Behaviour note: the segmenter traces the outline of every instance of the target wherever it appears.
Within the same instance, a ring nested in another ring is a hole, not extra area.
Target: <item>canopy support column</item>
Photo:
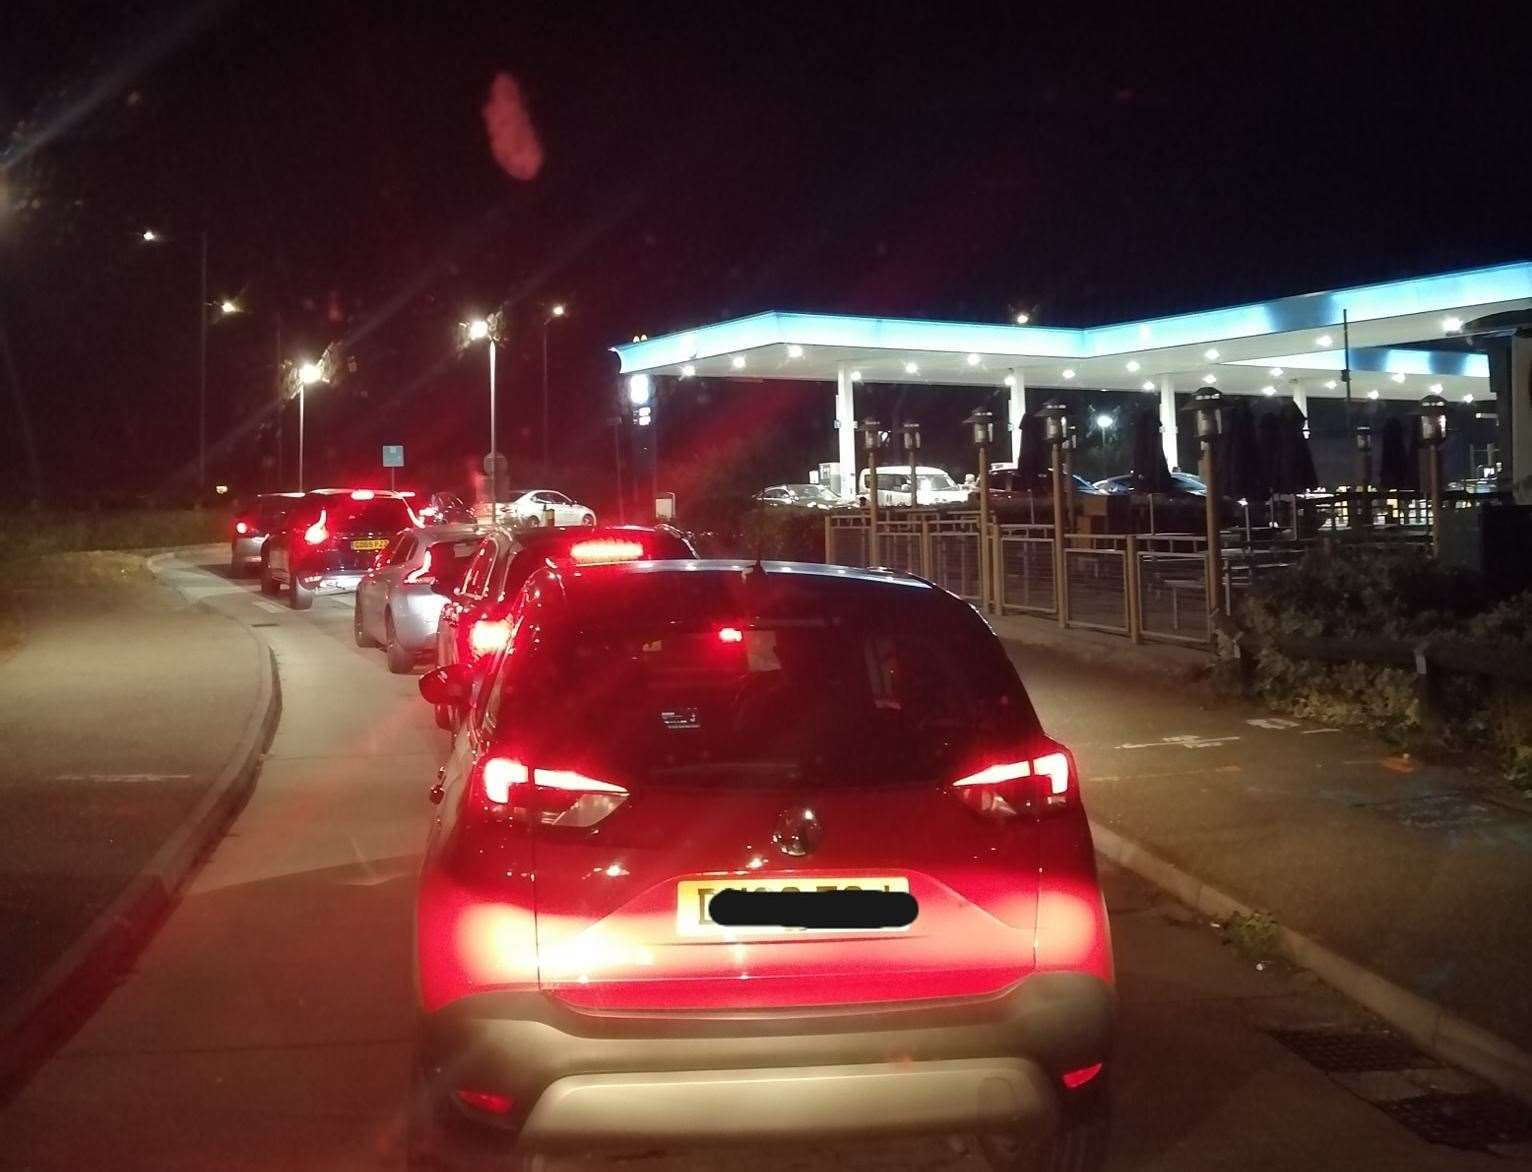
[[[854,385],[849,367],[842,365],[837,368],[836,401],[836,418],[838,457],[840,476],[839,495],[848,499],[855,499],[857,482],[856,419],[854,407]]]
[[[1159,415],[1162,437],[1162,445],[1167,467],[1173,471],[1179,467],[1178,440],[1178,428],[1174,385],[1170,378],[1162,377],[1159,382],[1159,394],[1160,398]]]
[[[1010,460],[1019,465],[1022,457],[1022,421],[1026,413],[1026,391],[1023,371],[1013,368],[1009,371],[1008,422],[1010,441]]]

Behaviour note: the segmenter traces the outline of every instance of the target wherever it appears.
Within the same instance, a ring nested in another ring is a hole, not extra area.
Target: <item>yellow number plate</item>
[[[818,892],[849,890],[870,890],[905,893],[909,891],[908,879],[903,877],[869,876],[850,878],[823,876],[806,876],[777,879],[760,879],[720,877],[703,880],[682,880],[677,885],[677,931],[683,935],[741,935],[778,934],[799,929],[772,927],[725,928],[715,923],[708,913],[708,905],[713,895],[724,889],[777,892],[789,891]]]
[[[359,551],[371,551],[380,550],[386,547],[388,543],[386,539],[368,539],[364,540],[356,540],[351,542],[351,549]]]

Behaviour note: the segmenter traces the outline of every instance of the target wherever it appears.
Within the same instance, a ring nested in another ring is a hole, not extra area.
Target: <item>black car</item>
[[[756,494],[753,500],[759,504],[778,507],[790,507],[819,510],[839,507],[846,504],[825,485],[809,483],[773,485]]]
[[[304,494],[294,492],[262,494],[236,512],[233,523],[230,546],[230,576],[240,577],[261,563],[263,548],[269,535],[279,529],[287,515],[302,498]]]
[[[274,596],[286,585],[292,609],[309,609],[317,592],[324,590],[353,590],[395,534],[418,523],[404,495],[386,490],[358,489],[321,489],[308,492],[289,514],[281,527],[269,537],[262,551],[261,592]]]

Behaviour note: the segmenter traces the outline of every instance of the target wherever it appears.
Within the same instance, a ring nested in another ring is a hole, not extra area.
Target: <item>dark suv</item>
[[[421,1028],[411,1120],[411,1166],[505,1167],[539,1149],[817,1140],[906,1133],[977,1133],[996,1167],[1096,1168],[1103,1154],[1115,999],[1109,931],[1073,754],[1045,734],[1001,644],[973,608],[925,581],[900,574],[807,564],[658,561],[539,570],[513,603],[510,642],[477,672],[458,663],[421,678],[426,700],[471,704],[432,798],[438,803],[417,897],[416,958]]]
[[[274,595],[287,585],[291,608],[301,610],[311,608],[315,594],[326,589],[353,590],[395,533],[418,524],[403,494],[382,490],[360,489],[321,489],[308,492],[267,540],[262,550],[261,592]]]

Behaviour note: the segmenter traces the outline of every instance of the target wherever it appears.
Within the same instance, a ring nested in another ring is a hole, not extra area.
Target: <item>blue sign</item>
[[[405,466],[404,445],[382,445],[382,467],[387,468],[401,468]]]

